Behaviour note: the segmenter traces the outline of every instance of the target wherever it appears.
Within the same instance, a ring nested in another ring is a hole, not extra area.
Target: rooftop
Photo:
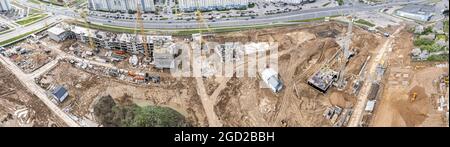
[[[63,29],[63,28],[56,26],[54,27],[53,27],[49,29],[48,28],[48,32],[56,35],[59,35],[65,32],[66,30]]]
[[[58,86],[52,93],[55,98],[60,102],[62,102],[68,97],[68,93],[67,89],[63,88],[65,87],[59,86]]]
[[[401,11],[411,13],[417,14],[428,15],[434,12],[435,12],[434,7],[435,6],[420,4],[410,4],[398,10]]]
[[[280,91],[283,87],[282,81],[279,79],[278,74],[274,69],[270,68],[268,68],[261,72],[261,76],[264,82],[276,93]]]

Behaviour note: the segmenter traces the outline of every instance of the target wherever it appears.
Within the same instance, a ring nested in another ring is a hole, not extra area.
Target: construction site
[[[36,78],[36,83],[50,94],[61,87],[67,90],[68,96],[61,99],[56,98],[52,100],[61,109],[83,126],[100,126],[101,122],[97,122],[93,113],[93,107],[98,99],[103,96],[109,95],[118,103],[130,101],[141,106],[152,105],[169,107],[184,115],[193,126],[347,126],[357,99],[355,84],[360,82],[362,74],[368,63],[381,44],[386,39],[383,35],[369,32],[359,27],[349,28],[347,23],[337,22],[321,22],[307,25],[245,31],[221,34],[217,34],[213,37],[203,37],[205,42],[216,42],[227,46],[227,42],[234,42],[238,41],[244,44],[252,42],[278,42],[278,74],[279,80],[283,81],[283,89],[275,92],[262,87],[267,87],[260,77],[232,77],[212,76],[203,78],[187,77],[175,77],[167,70],[174,67],[159,68],[154,64],[155,56],[161,48],[155,48],[151,51],[153,55],[153,61],[147,63],[141,53],[134,54],[127,50],[100,48],[90,48],[89,40],[85,43],[78,40],[76,36],[70,37],[66,40],[56,41],[49,36],[40,40],[45,47],[57,55],[57,62]],[[351,42],[348,47],[349,55],[342,56],[343,51],[340,42],[349,36],[347,32],[351,28]],[[170,38],[170,42],[186,42],[186,37],[179,37],[147,37],[150,38]],[[340,108],[339,112],[334,109],[332,116],[326,114],[331,108]],[[341,87],[338,83],[341,78],[345,82]],[[219,60],[207,60],[211,62],[220,62],[223,58]],[[133,63],[133,58],[138,59],[138,63]],[[212,72],[217,70],[215,69],[205,70]],[[320,84],[325,84],[326,88],[322,88]],[[119,60],[118,55],[123,56]],[[244,66],[250,63],[244,62]],[[217,54],[208,54],[212,56]]]
[[[35,96],[28,91],[25,87],[23,87],[19,80],[2,65],[0,65],[0,127],[63,127],[68,126],[49,110],[49,108]]]
[[[178,36],[145,32],[139,18],[134,33],[115,33],[62,23],[56,25],[41,33],[29,37],[23,41],[1,49],[0,53],[9,70],[14,71],[16,67],[21,70],[18,82],[5,68],[1,68],[0,111],[0,126],[84,126],[88,127],[109,126],[97,118],[103,118],[102,113],[95,113],[93,108],[109,104],[102,103],[101,97],[110,96],[118,105],[158,106],[170,108],[184,116],[191,126],[202,127],[309,127],[430,126],[448,126],[448,62],[413,62],[410,51],[414,48],[413,37],[408,24],[401,23],[376,29],[354,24],[353,16],[341,16],[331,20],[289,25],[278,27],[245,30],[225,33],[215,33],[205,25],[207,31],[193,34],[189,36]],[[258,60],[256,76],[251,76],[251,70],[242,73],[225,71],[223,64],[231,62],[235,68],[257,66],[248,58],[253,54]],[[175,69],[180,69],[186,62],[189,69],[200,68],[201,76],[195,76],[195,71],[184,76],[177,76],[171,72]],[[277,57],[276,67],[272,67],[267,58]],[[183,60],[183,53],[195,59]],[[28,92],[22,85],[32,88]],[[53,112],[49,111],[45,105],[51,107]],[[200,56],[196,56],[195,51],[200,51]],[[197,61],[196,57],[206,59]],[[39,102],[39,97],[46,105]]]
[[[355,54],[348,62],[345,71],[347,73],[344,77],[349,84],[338,88],[336,86],[341,68],[338,57],[342,53],[341,47],[336,40],[341,37],[345,37],[348,29],[346,23],[332,22],[327,23],[311,24],[311,26],[293,27],[234,33],[215,37],[216,41],[273,42],[280,42],[278,54],[279,58],[278,64],[279,74],[284,84],[285,89],[278,93],[274,93],[266,89],[261,89],[261,80],[257,78],[231,78],[227,83],[223,90],[219,92],[215,109],[216,113],[225,126],[334,126],[336,123],[322,116],[325,111],[329,107],[339,107],[347,111],[341,115],[337,114],[336,117],[340,117],[343,120],[349,119],[353,107],[356,101],[356,96],[352,94],[352,81],[357,80],[357,76],[362,68],[361,64],[375,51],[383,38],[359,28],[354,28],[351,47],[351,51]],[[366,40],[380,40],[380,42],[376,41],[369,42]],[[337,126],[345,126],[345,124],[337,124]]]
[[[52,53],[45,43],[49,41],[44,38],[45,33],[41,33],[36,35],[35,35],[29,39],[26,39],[26,40],[3,52],[1,53],[5,56],[8,57],[19,67],[26,73],[30,73],[33,72],[43,66],[52,61],[56,59],[56,54]]]
[[[381,90],[378,107],[372,112],[373,116],[369,115],[367,125],[378,127],[389,127],[393,126],[402,127],[448,127],[448,79],[449,69],[448,62],[414,62],[411,56],[411,49],[414,48],[412,40],[414,33],[404,30],[399,33],[392,45],[393,50],[388,60],[389,68],[386,73],[386,77],[380,89]]]

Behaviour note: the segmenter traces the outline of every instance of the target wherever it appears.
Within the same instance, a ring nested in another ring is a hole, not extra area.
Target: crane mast
[[[136,14],[136,18],[137,24],[139,27],[141,37],[142,41],[142,43],[144,50],[144,59],[149,61],[150,55],[147,42],[147,36],[145,32],[143,21],[142,13],[140,7],[142,6],[138,3],[140,2],[138,0],[136,3],[136,10],[137,10]],[[138,37],[137,33],[136,34]],[[137,29],[136,30],[137,32]]]
[[[204,21],[203,15],[200,10],[197,10],[195,13],[196,17],[197,15],[197,20],[199,24],[199,28],[200,40],[200,44],[201,46],[204,42],[202,34],[203,33],[202,29],[205,28],[207,28],[205,29],[209,32],[213,32],[212,31],[209,27],[205,20]]]
[[[340,66],[339,77],[337,83],[338,88],[340,89],[344,89],[346,84],[345,77],[345,70],[350,57],[352,53],[351,53],[350,49],[350,45],[352,41],[352,39],[353,33],[352,35],[353,27],[353,15],[352,15],[354,8],[354,4],[352,4],[352,8],[349,16],[350,18],[350,20],[348,26],[346,35],[344,39],[344,42],[341,48],[342,51],[341,56],[339,61],[341,68]]]
[[[90,28],[90,26],[91,28],[90,23],[88,19],[88,10],[85,10],[80,12],[80,16],[83,18],[84,22],[85,23],[87,27],[86,28],[88,33],[88,37],[89,43],[88,43],[90,48],[93,49],[95,48],[95,46],[91,32]]]

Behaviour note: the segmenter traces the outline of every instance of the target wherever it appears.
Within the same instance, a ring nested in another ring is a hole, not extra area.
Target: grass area
[[[0,32],[0,36],[1,35],[5,34],[14,30],[15,29],[8,28],[10,29],[5,30]]]
[[[35,14],[31,15],[25,18],[21,19],[15,22],[18,24],[23,25],[29,25],[34,23],[48,16],[48,14]]]
[[[0,42],[0,46],[3,46],[14,42],[24,37],[28,36],[37,32],[39,32],[47,28],[45,27],[43,28],[34,30],[23,34],[19,35],[7,40]]]
[[[445,40],[443,41],[448,40],[447,36],[444,34],[439,34],[437,35],[436,36],[436,40]]]
[[[436,3],[442,1],[440,0],[427,0],[431,3]]]
[[[248,3],[248,8],[253,8],[257,5],[254,3],[250,3],[249,5]]]
[[[324,17],[320,17],[322,18],[314,18],[302,20],[298,20],[290,21],[288,22],[309,22],[323,20],[326,18]]]
[[[355,23],[362,24],[370,27],[374,27],[376,25],[366,20],[362,19],[357,19],[359,20],[355,21]]]
[[[431,53],[432,52],[437,52],[446,50],[446,48],[445,46],[441,46],[434,42],[436,41],[432,40],[431,40],[423,38],[417,38],[414,40],[414,44],[417,48],[418,47],[422,50],[426,50]],[[444,37],[446,37],[445,34]]]
[[[185,127],[191,125],[186,121],[184,116],[178,112],[172,109],[167,107],[153,106],[149,106],[141,107],[133,103],[123,104],[120,105],[115,103],[111,96],[102,97],[94,107],[94,114],[97,120],[103,125],[107,127]]]
[[[49,4],[60,6],[64,6],[64,3],[59,2],[56,0],[49,0],[51,1],[46,2],[48,1],[40,1],[38,2]]]
[[[42,3],[38,0],[27,0],[30,2],[36,4],[40,4]]]
[[[265,25],[247,26],[236,27],[218,28],[211,28],[211,31],[215,33],[222,33],[233,32],[249,30],[254,29],[262,29],[271,28],[288,26],[290,24],[276,24],[272,25]],[[185,30],[177,31],[171,35],[180,36],[185,36],[197,33],[204,32],[208,32],[208,30],[204,29],[194,29],[190,30]]]
[[[423,32],[422,31],[421,35],[427,35],[431,33],[433,33],[433,31],[432,27],[429,27],[425,28]]]
[[[428,57],[427,61],[438,62],[444,61],[448,61],[449,59],[448,53],[447,55],[433,55]]]
[[[81,22],[69,22],[71,23],[78,26],[85,27],[87,28],[88,27],[92,29],[102,30],[106,31],[115,32],[132,33],[133,33],[138,30],[135,29],[133,28],[118,27],[116,26],[103,25],[91,24],[89,25],[85,23]]]
[[[135,31],[141,31],[138,29],[130,28],[114,26],[106,25],[91,24],[89,25],[85,23],[81,22],[71,22],[69,23],[83,27],[88,27],[92,29],[107,31],[113,32],[126,33],[135,33]],[[230,27],[210,28],[211,31],[215,33],[222,33],[229,32],[242,31],[252,29],[261,29],[275,27],[277,27],[286,26],[290,24],[274,24],[270,25],[258,25],[250,26]],[[208,32],[208,29],[193,29],[173,30],[153,29],[147,29],[144,31],[149,32],[167,32],[175,36],[184,36],[191,35],[197,33],[204,32]]]
[[[75,3],[75,5],[80,5],[84,3],[85,2],[87,1],[85,0],[76,0]]]
[[[309,19],[299,20],[287,21],[290,22],[310,22],[323,20],[327,17],[320,17],[318,18],[313,18]],[[332,15],[334,16],[330,16],[330,18],[338,17],[340,15]]]
[[[434,41],[432,40],[427,39],[423,38],[416,38],[414,41],[414,45],[417,46],[430,45],[434,44]]]
[[[337,1],[339,6],[343,5],[344,4],[344,0],[335,0]]]
[[[31,9],[30,14],[42,13],[43,12],[37,9],[33,9],[35,8]]]
[[[444,31],[445,33],[449,33],[449,20],[445,20],[447,21],[444,21]]]
[[[444,51],[446,48],[437,44],[433,44],[431,45],[424,45],[420,46],[421,50],[426,50],[430,52],[430,53],[435,52]]]

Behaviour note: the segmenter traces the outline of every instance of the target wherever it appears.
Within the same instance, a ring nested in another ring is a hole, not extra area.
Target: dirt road
[[[378,51],[376,56],[375,59],[368,64],[370,68],[368,69],[364,75],[368,75],[366,79],[366,83],[362,88],[358,98],[356,106],[354,107],[354,111],[348,125],[350,127],[357,127],[359,126],[362,119],[363,112],[367,101],[367,98],[369,94],[372,84],[374,77],[376,77],[376,69],[378,64],[383,64],[386,60],[388,56],[388,52],[391,47],[395,37],[393,37],[399,33],[399,32],[405,28],[405,26],[403,25],[397,29],[381,47]]]
[[[209,125],[209,127],[221,127],[222,125],[222,124],[218,118],[214,111],[215,101],[215,100],[210,98],[206,92],[206,89],[204,85],[203,80],[201,77],[197,77],[196,79],[197,85],[197,92],[201,99],[203,107],[204,107],[207,118]]]
[[[13,63],[8,59],[5,57],[0,55],[0,62],[15,75],[24,86],[31,92],[35,95],[52,111],[69,126],[72,127],[79,127],[81,126],[72,119],[65,113],[47,97],[46,92],[34,82],[34,78],[33,78],[29,75],[28,75],[23,72]]]

